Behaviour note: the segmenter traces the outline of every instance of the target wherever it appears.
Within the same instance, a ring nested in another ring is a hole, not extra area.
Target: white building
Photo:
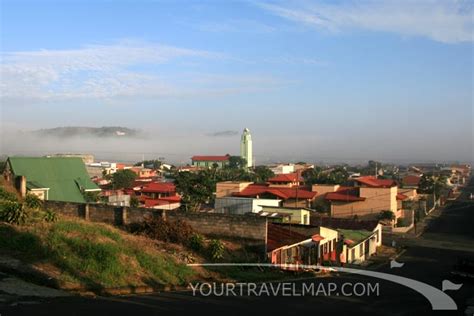
[[[279,207],[281,200],[275,199],[259,199],[236,197],[220,197],[215,200],[215,213],[237,214],[242,215],[248,213],[258,213],[262,211],[264,206]]]
[[[275,175],[282,174],[287,174],[295,172],[295,165],[293,164],[277,164],[279,165],[272,166],[269,168]]]
[[[249,168],[253,166],[253,149],[251,136],[250,132],[248,128],[245,128],[242,135],[241,140],[241,146],[240,151],[241,157],[245,159]]]

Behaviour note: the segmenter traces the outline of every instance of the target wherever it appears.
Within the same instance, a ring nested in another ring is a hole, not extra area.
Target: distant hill
[[[106,137],[127,138],[135,138],[140,137],[140,131],[133,129],[118,126],[102,127],[85,127],[71,126],[69,127],[59,127],[46,129],[42,129],[34,131],[32,133],[43,136],[50,136],[63,138],[76,137],[80,136],[83,137],[98,137],[102,138]]]

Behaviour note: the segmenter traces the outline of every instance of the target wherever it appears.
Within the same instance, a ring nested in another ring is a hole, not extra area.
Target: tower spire
[[[240,150],[241,158],[245,159],[246,161],[246,166],[249,168],[253,166],[253,154],[252,141],[250,132],[248,128],[245,128],[242,135],[241,139]]]

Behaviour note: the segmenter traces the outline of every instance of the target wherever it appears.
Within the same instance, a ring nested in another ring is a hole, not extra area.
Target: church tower
[[[250,167],[249,168],[253,166],[253,158],[252,145],[252,141],[250,132],[248,128],[245,128],[242,135],[241,140],[241,146],[240,151],[241,157],[245,159],[247,162],[247,167]]]

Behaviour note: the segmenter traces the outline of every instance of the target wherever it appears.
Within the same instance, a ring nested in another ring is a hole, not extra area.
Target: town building
[[[267,249],[268,255],[272,263],[282,265],[282,269],[298,269],[298,265],[336,265],[348,263],[351,264],[361,264],[375,254],[379,245],[381,245],[381,239],[378,241],[377,233],[381,230],[380,226],[376,225],[379,229],[370,230],[360,229],[337,229],[324,226],[269,223],[267,231]]]
[[[221,156],[212,156],[200,155],[194,156],[191,158],[193,167],[206,168],[222,168],[227,165],[228,165],[230,156],[228,153],[227,155]]]
[[[272,264],[282,265],[282,269],[297,269],[297,265],[321,265],[327,262],[337,262],[337,250],[339,238],[338,231],[328,228],[314,226],[310,227],[303,225],[294,225],[290,226],[281,224],[269,223],[267,235],[267,252]]]
[[[135,181],[135,182],[132,188],[126,190],[126,193],[136,197],[139,201],[141,207],[158,209],[173,210],[178,209],[181,205],[181,196],[178,195],[174,183],[166,182],[158,182],[154,181],[150,182]]]
[[[86,203],[84,195],[89,192],[100,192],[101,190],[96,184],[91,181],[81,158],[73,157],[9,157],[5,166],[4,176],[7,181],[14,185],[23,198],[28,193],[36,195],[42,200],[47,200]]]
[[[293,173],[295,170],[295,165],[293,164],[279,164],[275,165],[269,166],[269,169],[276,175]]]
[[[239,197],[225,196],[223,197],[216,197],[214,207],[216,213],[235,214],[242,215],[250,213],[258,213],[262,211],[264,206],[273,206],[278,207],[282,201],[278,199],[262,199]]]
[[[294,184],[294,179],[287,179],[283,182],[280,178],[277,182],[264,184],[255,184],[252,182],[238,182],[232,181],[220,182],[216,184],[216,197],[230,196],[237,197],[242,197],[260,199],[274,199],[281,200],[281,206],[286,207],[296,207],[309,208],[318,192],[312,192],[303,187]]]
[[[313,211],[306,208],[270,206],[263,206],[261,211],[257,215],[267,217],[271,221],[276,221],[272,219],[278,218],[276,222],[296,224],[306,225],[310,225],[310,216]]]
[[[353,186],[328,185],[316,184],[312,186],[312,191],[318,192],[316,199],[325,199],[330,205],[330,215],[334,217],[352,217],[357,216],[358,218],[371,219],[377,218],[382,211],[392,211],[397,219],[405,216],[402,206],[402,201],[414,197],[409,197],[409,195],[416,196],[416,191],[407,189],[404,194],[400,193],[397,184],[394,180],[386,179],[379,179],[373,176],[355,177]]]

